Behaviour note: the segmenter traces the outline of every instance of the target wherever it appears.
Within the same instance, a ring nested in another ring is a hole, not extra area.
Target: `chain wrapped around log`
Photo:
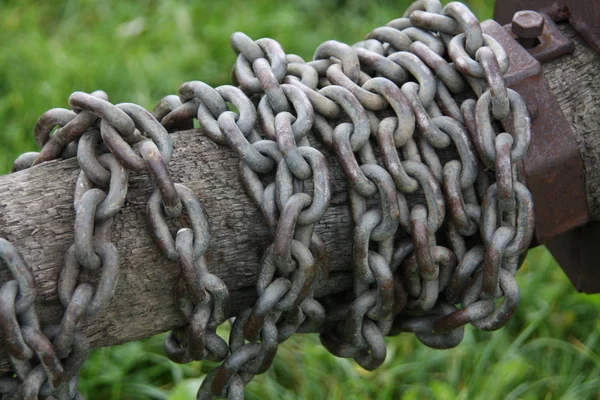
[[[403,17],[373,31],[353,47],[331,40],[320,45],[311,63],[288,54],[272,39],[253,40],[238,32],[230,40],[238,56],[234,70],[235,86],[213,88],[202,82],[185,82],[177,95],[164,98],[152,114],[133,104],[111,105],[105,92],[74,93],[69,100],[72,110],[54,108],[40,118],[34,133],[42,152],[25,154],[16,161],[13,174],[0,178],[0,211],[1,255],[9,270],[0,270],[2,307],[0,314],[7,356],[0,351],[0,370],[14,370],[18,378],[2,378],[3,391],[18,396],[55,396],[58,400],[76,398],[77,373],[89,344],[93,347],[122,343],[173,329],[164,345],[167,355],[176,362],[205,359],[224,362],[203,382],[198,398],[241,397],[247,381],[269,368],[279,344],[295,332],[320,332],[322,343],[335,355],[354,358],[364,368],[375,369],[385,360],[384,336],[404,331],[414,332],[423,343],[436,348],[455,347],[462,339],[462,327],[469,322],[483,330],[497,330],[510,318],[520,299],[514,276],[534,235],[534,199],[544,216],[535,226],[537,244],[555,242],[574,228],[596,219],[594,172],[590,170],[589,131],[572,122],[574,107],[564,93],[587,93],[596,106],[600,97],[597,85],[564,87],[551,78],[599,59],[564,25],[561,48],[550,55],[525,50],[501,27],[490,20],[480,25],[467,7],[455,1],[443,8],[437,0],[420,0]],[[216,335],[216,326],[236,315],[229,343]],[[568,189],[571,207],[563,214],[552,200]],[[196,117],[202,128],[166,134],[190,126]],[[535,57],[553,61],[543,69]],[[551,168],[566,167],[547,178]],[[541,110],[549,106],[549,120]],[[597,287],[578,285],[586,291]]]

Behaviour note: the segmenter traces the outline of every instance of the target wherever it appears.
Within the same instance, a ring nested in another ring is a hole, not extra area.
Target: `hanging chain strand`
[[[521,296],[514,276],[532,239],[534,224],[533,200],[517,168],[530,146],[531,123],[525,102],[517,92],[507,88],[503,75],[508,69],[508,55],[499,43],[483,32],[476,16],[462,3],[452,2],[443,7],[439,0],[416,0],[403,16],[375,29],[353,47],[330,39],[317,48],[311,62],[285,52],[273,38],[254,40],[242,33],[233,34],[230,42],[237,56],[232,74],[233,84],[214,88],[200,81],[182,83],[178,94],[164,97],[151,113],[132,103],[112,105],[104,92],[74,93],[69,100],[72,110],[53,108],[40,117],[33,134],[42,151],[25,153],[14,162],[13,172],[56,158],[77,157],[81,172],[76,184],[74,244],[67,252],[57,286],[65,313],[60,325],[41,328],[35,312],[35,277],[10,242],[0,239],[0,257],[15,277],[0,288],[0,322],[15,375],[0,386],[3,398],[35,398],[78,399],[77,374],[87,355],[88,341],[78,327],[82,318],[92,318],[108,306],[118,280],[119,258],[115,245],[110,241],[112,221],[125,202],[129,172],[150,174],[154,187],[147,204],[148,226],[157,246],[168,260],[177,260],[182,272],[176,287],[176,303],[187,324],[168,334],[164,346],[167,357],[178,363],[207,359],[221,363],[203,380],[197,399],[224,397],[241,400],[249,380],[269,369],[279,345],[295,333],[319,332],[323,345],[336,356],[351,358],[368,371],[378,368],[386,359],[385,336],[411,331],[426,346],[443,349],[457,346],[462,340],[466,323],[483,330],[499,330],[513,315]],[[205,254],[210,244],[210,223],[195,192],[170,179],[167,169],[174,148],[168,132],[193,128],[196,118],[202,133],[218,144],[232,148],[240,158],[239,175],[245,191],[263,215],[273,237],[257,269],[257,303],[235,317],[228,342],[216,335],[216,328],[230,317],[229,292],[223,281],[208,270]],[[323,151],[334,154],[348,182],[347,198],[354,225],[352,251],[353,291],[315,300],[314,293],[328,278],[328,247],[314,230],[327,211],[331,197],[331,173]],[[190,223],[173,237],[167,221],[184,213]],[[79,273],[101,273],[97,288],[79,281]]]

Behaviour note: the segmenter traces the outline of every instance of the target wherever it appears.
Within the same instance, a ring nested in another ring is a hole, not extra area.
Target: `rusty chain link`
[[[218,277],[208,272],[204,255],[210,240],[210,227],[202,206],[195,193],[185,186],[171,181],[166,167],[173,152],[172,141],[166,130],[153,115],[138,105],[127,103],[111,105],[103,91],[90,94],[76,92],[71,95],[69,102],[73,110],[53,109],[43,115],[36,126],[35,136],[42,149],[38,155],[19,158],[16,163],[26,168],[40,161],[56,158],[74,142],[77,146],[76,154],[81,170],[75,187],[74,206],[76,215],[74,227],[74,243],[68,250],[58,278],[58,294],[65,311],[61,324],[41,330],[29,298],[34,283],[28,269],[8,242],[1,242],[7,249],[1,254],[17,279],[6,284],[0,292],[6,302],[0,316],[7,343],[16,343],[9,350],[11,362],[20,381],[15,381],[10,395],[20,399],[53,396],[58,400],[80,398],[76,389],[79,369],[87,356],[87,339],[79,329],[82,318],[93,318],[109,304],[119,277],[119,257],[117,249],[110,239],[113,218],[124,205],[127,193],[128,171],[149,173],[155,189],[148,201],[148,222],[158,247],[169,260],[179,260],[182,272],[177,294],[181,312],[189,323],[168,335],[164,349],[170,358],[179,362],[202,359],[223,360],[229,352],[227,343],[216,335],[216,327],[229,317],[229,295],[227,287]],[[180,229],[174,241],[165,218],[177,217],[186,211],[191,228]],[[100,272],[100,280],[97,289],[79,280],[81,273]],[[16,295],[26,296],[27,303],[15,305]],[[167,104],[168,111],[180,104],[171,99]],[[37,354],[41,364],[31,366],[31,359]],[[54,126],[60,127],[49,137]]]
[[[182,83],[178,94],[164,97],[151,114],[133,103],[111,105],[105,92],[74,93],[69,100],[72,110],[54,108],[41,116],[33,132],[41,153],[25,153],[14,162],[14,172],[51,159],[77,156],[81,170],[75,196],[74,244],[67,252],[57,287],[65,312],[61,325],[41,329],[34,310],[35,279],[14,246],[0,239],[0,256],[15,278],[0,288],[0,323],[16,376],[2,384],[3,399],[53,395],[58,400],[76,398],[77,371],[87,355],[87,340],[78,328],[81,319],[93,317],[109,304],[118,278],[118,251],[110,239],[112,220],[125,203],[128,171],[148,173],[155,187],[147,206],[149,228],[159,249],[169,260],[178,260],[182,273],[176,289],[177,305],[188,324],[168,334],[164,349],[169,358],[180,363],[204,359],[222,362],[204,379],[197,398],[243,398],[245,384],[271,366],[279,344],[297,332],[317,332],[326,348],[338,357],[349,357],[370,371],[380,366],[386,358],[385,336],[412,331],[422,343],[435,348],[451,348],[461,343],[468,322],[482,330],[497,330],[506,323],[519,303],[519,289],[514,276],[533,237],[534,216],[532,195],[523,183],[517,166],[529,147],[531,124],[525,102],[517,92],[507,88],[503,75],[508,69],[508,55],[498,42],[483,32],[475,15],[463,3],[418,0],[401,17],[373,30],[353,46],[330,40],[318,46],[311,62],[285,52],[274,39],[253,40],[243,33],[232,34],[231,44],[237,56],[232,74],[234,86],[212,87],[200,81]],[[240,179],[247,193],[263,215],[273,237],[258,268],[257,302],[234,319],[228,344],[216,334],[216,327],[230,318],[228,289],[220,278],[210,272],[204,256],[210,242],[210,225],[195,192],[171,180],[166,168],[174,151],[168,132],[191,128],[196,118],[202,133],[218,144],[230,146],[240,157]],[[330,169],[315,140],[336,156],[348,182],[348,202],[355,227],[352,246],[353,292],[316,300],[313,293],[328,277],[327,247],[314,229],[327,211],[331,197]],[[173,237],[166,220],[184,212],[190,222]],[[102,275],[97,289],[78,281],[80,273],[97,271]]]

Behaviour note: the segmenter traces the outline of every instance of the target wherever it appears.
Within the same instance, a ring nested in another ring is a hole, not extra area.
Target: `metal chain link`
[[[31,272],[8,242],[4,243],[5,250],[0,252],[17,279],[4,285],[0,293],[6,301],[0,315],[6,344],[17,343],[8,347],[12,365],[20,381],[14,381],[6,398],[34,398],[52,396],[58,400],[81,398],[76,389],[79,369],[87,357],[88,341],[78,327],[83,318],[93,318],[108,306],[116,288],[120,263],[117,249],[110,239],[113,218],[124,205],[127,193],[128,170],[149,173],[155,189],[148,202],[148,222],[158,247],[168,259],[178,260],[183,272],[177,290],[179,308],[190,324],[171,333],[166,340],[165,349],[168,356],[179,363],[202,359],[223,360],[229,352],[226,342],[216,335],[216,327],[229,318],[229,291],[220,278],[208,272],[204,256],[210,240],[210,226],[197,195],[184,185],[173,183],[166,168],[173,152],[172,141],[166,130],[154,116],[138,105],[127,103],[112,105],[104,92],[87,93],[77,92],[70,95],[69,102],[73,110],[55,109],[48,111],[39,119],[34,132],[36,140],[43,150],[38,154],[18,158],[15,170],[27,168],[39,162],[64,156],[64,149],[76,144],[76,154],[81,171],[76,184],[74,199],[75,218],[74,243],[68,250],[58,278],[58,295],[66,311],[59,326],[50,326],[41,331],[30,297],[35,285]],[[192,227],[180,229],[174,241],[165,219],[180,216],[184,208]],[[100,280],[96,289],[79,280],[81,273],[100,272]],[[170,98],[158,110],[157,115],[165,114],[182,103]],[[24,296],[28,303],[18,304],[13,300]],[[36,354],[41,364],[31,363]],[[50,137],[50,133],[56,125],[60,127]]]
[[[109,303],[118,277],[118,253],[109,239],[111,222],[124,203],[128,170],[150,173],[155,189],[148,202],[148,222],[158,247],[169,260],[178,260],[182,273],[176,289],[177,303],[188,324],[168,334],[164,350],[174,362],[208,359],[222,362],[204,380],[197,398],[242,398],[246,383],[269,368],[280,344],[296,332],[319,332],[323,344],[336,356],[354,358],[364,369],[376,369],[386,360],[385,336],[412,331],[422,343],[438,349],[458,346],[468,323],[486,331],[503,327],[519,303],[519,290],[514,276],[533,237],[534,217],[532,197],[519,175],[518,164],[529,148],[531,124],[525,103],[518,93],[507,88],[503,75],[508,69],[508,55],[497,41],[483,33],[477,18],[465,5],[454,1],[443,7],[439,0],[419,0],[409,7],[404,16],[372,31],[353,47],[333,40],[318,46],[311,62],[285,52],[274,39],[253,40],[241,32],[231,36],[231,44],[237,56],[232,74],[234,85],[214,88],[198,80],[182,84],[178,94],[164,97],[151,114],[134,104],[110,105],[104,92],[74,93],[69,100],[73,110],[53,109],[42,115],[35,128],[35,140],[42,148],[41,153],[26,153],[15,161],[14,172],[47,160],[76,155],[81,169],[75,197],[75,243],[68,252],[59,282],[59,294],[66,311],[61,325],[40,331],[33,306],[35,279],[9,242],[0,241],[0,256],[16,278],[0,288],[2,330],[18,378],[0,386],[12,398],[22,398],[28,393],[76,399],[77,371],[87,353],[87,342],[77,327],[82,317],[93,317]],[[229,292],[221,279],[209,272],[204,255],[210,243],[210,224],[196,195],[183,185],[172,182],[166,169],[173,150],[167,131],[190,129],[197,118],[201,132],[215,142],[232,148],[240,157],[240,181],[266,220],[274,238],[258,267],[257,302],[234,319],[228,344],[216,334],[216,328],[229,317]],[[310,133],[336,156],[348,181],[348,200],[355,227],[352,246],[353,292],[316,300],[313,293],[328,277],[327,248],[314,229],[328,209],[331,196],[330,168]],[[191,223],[173,238],[165,219],[179,215],[184,209]],[[98,289],[77,281],[81,270],[101,270]],[[27,361],[43,353],[40,365]]]
[[[210,397],[211,392],[224,396],[240,389],[254,375],[265,372],[269,368],[279,344],[297,331],[319,332],[324,319],[324,308],[312,297],[316,286],[326,280],[328,271],[326,251],[320,238],[314,232],[314,227],[327,210],[331,196],[329,169],[323,155],[309,144],[306,136],[314,124],[314,109],[306,94],[296,86],[282,83],[287,66],[287,58],[278,43],[270,39],[262,39],[255,42],[245,35],[239,33],[232,36],[232,45],[238,53],[234,74],[243,91],[231,86],[223,86],[213,89],[203,82],[187,82],[180,87],[179,94],[182,105],[163,118],[168,124],[195,114],[181,111],[198,107],[195,115],[206,134],[216,142],[229,144],[240,156],[240,178],[249,195],[262,212],[272,231],[275,241],[266,251],[260,266],[257,287],[259,298],[254,307],[235,320],[229,342],[231,353],[218,369],[204,383],[199,396]],[[256,92],[264,93],[256,109],[249,96]],[[239,112],[228,111],[227,102],[231,102]],[[268,176],[275,180],[265,186],[262,181]],[[261,129],[255,128],[257,118]]]

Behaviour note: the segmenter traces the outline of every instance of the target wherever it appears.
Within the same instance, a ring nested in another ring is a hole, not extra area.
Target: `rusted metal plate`
[[[509,68],[505,75],[506,82],[509,86],[513,87],[520,82],[528,78],[539,76],[543,73],[542,65],[535,59],[501,26],[496,22],[492,20],[486,20],[481,25],[484,33],[490,35],[500,42],[504,47],[509,57]]]
[[[506,24],[510,23],[515,12],[522,10],[532,10],[543,12],[548,15],[555,21],[560,21],[567,20],[596,52],[600,53],[600,1],[596,0],[496,0],[494,19],[502,24]]]
[[[600,269],[597,264],[598,251],[597,244],[600,240],[600,223],[585,225],[589,219],[585,186],[585,173],[580,151],[574,136],[544,75],[540,63],[525,49],[517,42],[509,32],[494,21],[487,21],[482,24],[483,31],[492,36],[506,47],[510,62],[510,68],[506,75],[508,85],[520,93],[529,105],[532,119],[532,142],[524,163],[527,184],[533,194],[536,207],[536,236],[534,245],[546,244],[578,290],[590,293],[600,292]]]
[[[547,62],[565,55],[573,53],[576,45],[564,35],[549,16],[543,13],[540,13],[545,22],[541,35],[537,37],[538,42],[534,47],[526,49],[534,58],[542,63]],[[510,23],[504,27],[514,38],[518,37],[511,31],[512,25]]]
[[[570,12],[569,22],[585,39],[590,46],[598,53],[600,54],[600,1],[596,0],[568,0],[569,14]]]
[[[586,225],[555,237],[546,244],[571,281],[578,291],[592,294],[595,293],[600,293],[600,268],[598,265],[598,245],[600,242],[600,222],[591,222]]]
[[[531,106],[532,122],[532,141],[530,150],[524,162],[527,181],[536,202],[536,244],[546,244],[574,285],[580,291],[590,293],[600,293],[600,269],[597,262],[598,253],[597,244],[600,240],[600,222],[588,223],[589,218],[585,188],[585,173],[580,151],[568,122],[565,118],[556,99],[543,75],[541,64],[525,49],[521,47],[509,32],[493,21],[486,21],[483,26],[485,32],[493,36],[505,46],[509,55],[511,67],[507,73],[507,83],[520,93]],[[553,2],[555,9],[560,9],[560,1]]]
[[[509,24],[512,20],[513,16],[517,11],[524,10],[534,10],[539,12],[543,12],[551,17],[555,21],[559,21],[568,18],[568,8],[567,4],[568,0],[496,0],[495,5],[494,19],[502,25]]]

